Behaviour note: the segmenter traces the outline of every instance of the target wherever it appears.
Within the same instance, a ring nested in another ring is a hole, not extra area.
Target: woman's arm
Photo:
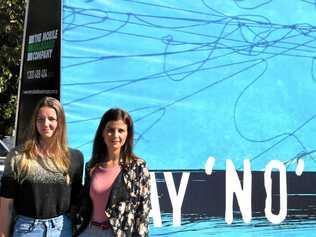
[[[83,165],[83,157],[82,153],[78,150],[74,150],[73,152],[72,165],[74,170],[73,171],[72,189],[71,196],[71,205],[74,209],[75,206],[77,209],[80,203],[80,198],[82,191],[83,186],[82,185]]]
[[[85,165],[85,171],[83,191],[81,193],[80,202],[77,221],[78,227],[74,234],[74,236],[78,236],[86,227],[89,223],[92,211],[92,205],[91,201],[89,197],[90,177],[90,170],[89,165],[87,162]]]
[[[1,182],[0,189],[0,237],[9,237],[10,227],[12,219],[13,212],[13,208],[14,200],[17,195],[18,185],[16,178],[16,172],[15,159],[18,152],[14,149],[9,152],[5,161],[5,167],[0,182]]]
[[[144,237],[148,236],[148,231],[149,213],[151,209],[150,194],[150,176],[149,172],[147,168],[144,163],[144,167],[143,165],[142,170],[139,175],[140,178],[139,183],[139,204],[135,214],[135,221],[133,237]]]
[[[79,223],[78,214],[80,206],[80,199],[82,192],[82,185],[83,163],[83,157],[82,153],[78,150],[75,150],[71,149],[71,163],[72,175],[71,200],[69,214],[70,217],[72,222],[72,228],[73,234],[76,233],[78,226]]]
[[[13,199],[6,198],[0,197],[0,237],[9,237],[9,234],[12,216],[13,204]]]

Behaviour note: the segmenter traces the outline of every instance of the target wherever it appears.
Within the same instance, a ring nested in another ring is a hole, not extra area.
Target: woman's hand
[[[9,234],[12,216],[13,204],[13,199],[11,199],[0,197],[0,237],[9,237]]]

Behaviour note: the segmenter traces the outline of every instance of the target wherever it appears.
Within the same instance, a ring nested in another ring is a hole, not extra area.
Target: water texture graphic
[[[315,132],[316,128],[316,6],[314,1],[232,0],[227,1],[213,0],[182,1],[94,0],[79,1],[63,0],[62,62],[62,82],[61,99],[66,111],[70,145],[83,150],[86,160],[90,158],[93,137],[100,118],[105,110],[111,107],[121,107],[130,112],[134,119],[136,134],[135,141],[136,153],[145,159],[152,170],[201,170],[210,155],[216,158],[214,169],[226,170],[226,159],[232,159],[237,169],[243,169],[243,159],[250,159],[252,171],[262,171],[270,160],[282,160],[289,171],[295,171],[298,159],[304,159],[304,171],[314,172],[316,168],[315,152],[316,148]],[[315,226],[314,220],[308,216],[294,218],[279,225],[270,225],[266,219],[259,217],[249,225],[235,223],[227,226],[223,218],[198,215],[192,219],[185,217],[182,227],[172,227],[171,214],[163,213],[164,228],[152,228],[151,236],[237,236],[301,236],[311,234]]]

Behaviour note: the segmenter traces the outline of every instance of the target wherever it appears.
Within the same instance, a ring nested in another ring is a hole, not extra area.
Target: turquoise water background
[[[209,155],[216,158],[215,169],[225,169],[225,159],[233,159],[236,166],[241,168],[244,158],[251,159],[253,170],[263,170],[269,160],[276,159],[284,161],[290,170],[295,170],[297,156],[305,159],[305,170],[315,171],[315,146],[316,116],[315,37],[316,9],[313,1],[225,1],[217,0],[185,1],[136,1],[130,0],[104,1],[85,0],[77,1],[65,0],[63,8],[62,63],[62,83],[61,98],[66,111],[71,145],[83,150],[86,160],[90,157],[94,132],[104,111],[111,107],[122,107],[130,112],[135,122],[136,137],[135,141],[137,153],[144,158],[152,169],[202,169]]]
[[[230,1],[214,0],[149,1],[125,0],[63,0],[62,68],[61,99],[66,112],[70,145],[83,151],[86,161],[90,158],[93,137],[103,112],[112,107],[121,107],[129,111],[135,121],[135,152],[147,161],[149,168],[155,170],[186,170],[203,169],[208,156],[216,157],[214,169],[225,170],[225,159],[232,159],[237,168],[242,169],[244,159],[251,159],[251,170],[263,170],[271,159],[282,160],[290,172],[296,169],[298,157],[305,160],[305,171],[316,171],[315,149],[316,113],[316,11],[315,2],[308,0],[286,1],[258,0]],[[314,236],[315,220],[307,215],[288,218],[281,225],[272,225],[264,218],[254,219],[250,225],[234,220],[233,225],[227,225],[223,218],[183,216],[182,227],[172,227],[171,215],[164,213],[162,228],[151,227],[151,236]]]

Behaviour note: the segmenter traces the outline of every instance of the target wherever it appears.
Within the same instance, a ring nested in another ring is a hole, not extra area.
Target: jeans
[[[18,215],[14,226],[13,233],[12,237],[72,237],[72,227],[70,219],[65,215],[60,215],[60,216],[48,219],[36,219],[19,215]]]
[[[78,236],[81,237],[113,237],[113,232],[111,228],[104,230],[100,228],[89,224],[87,228]]]

